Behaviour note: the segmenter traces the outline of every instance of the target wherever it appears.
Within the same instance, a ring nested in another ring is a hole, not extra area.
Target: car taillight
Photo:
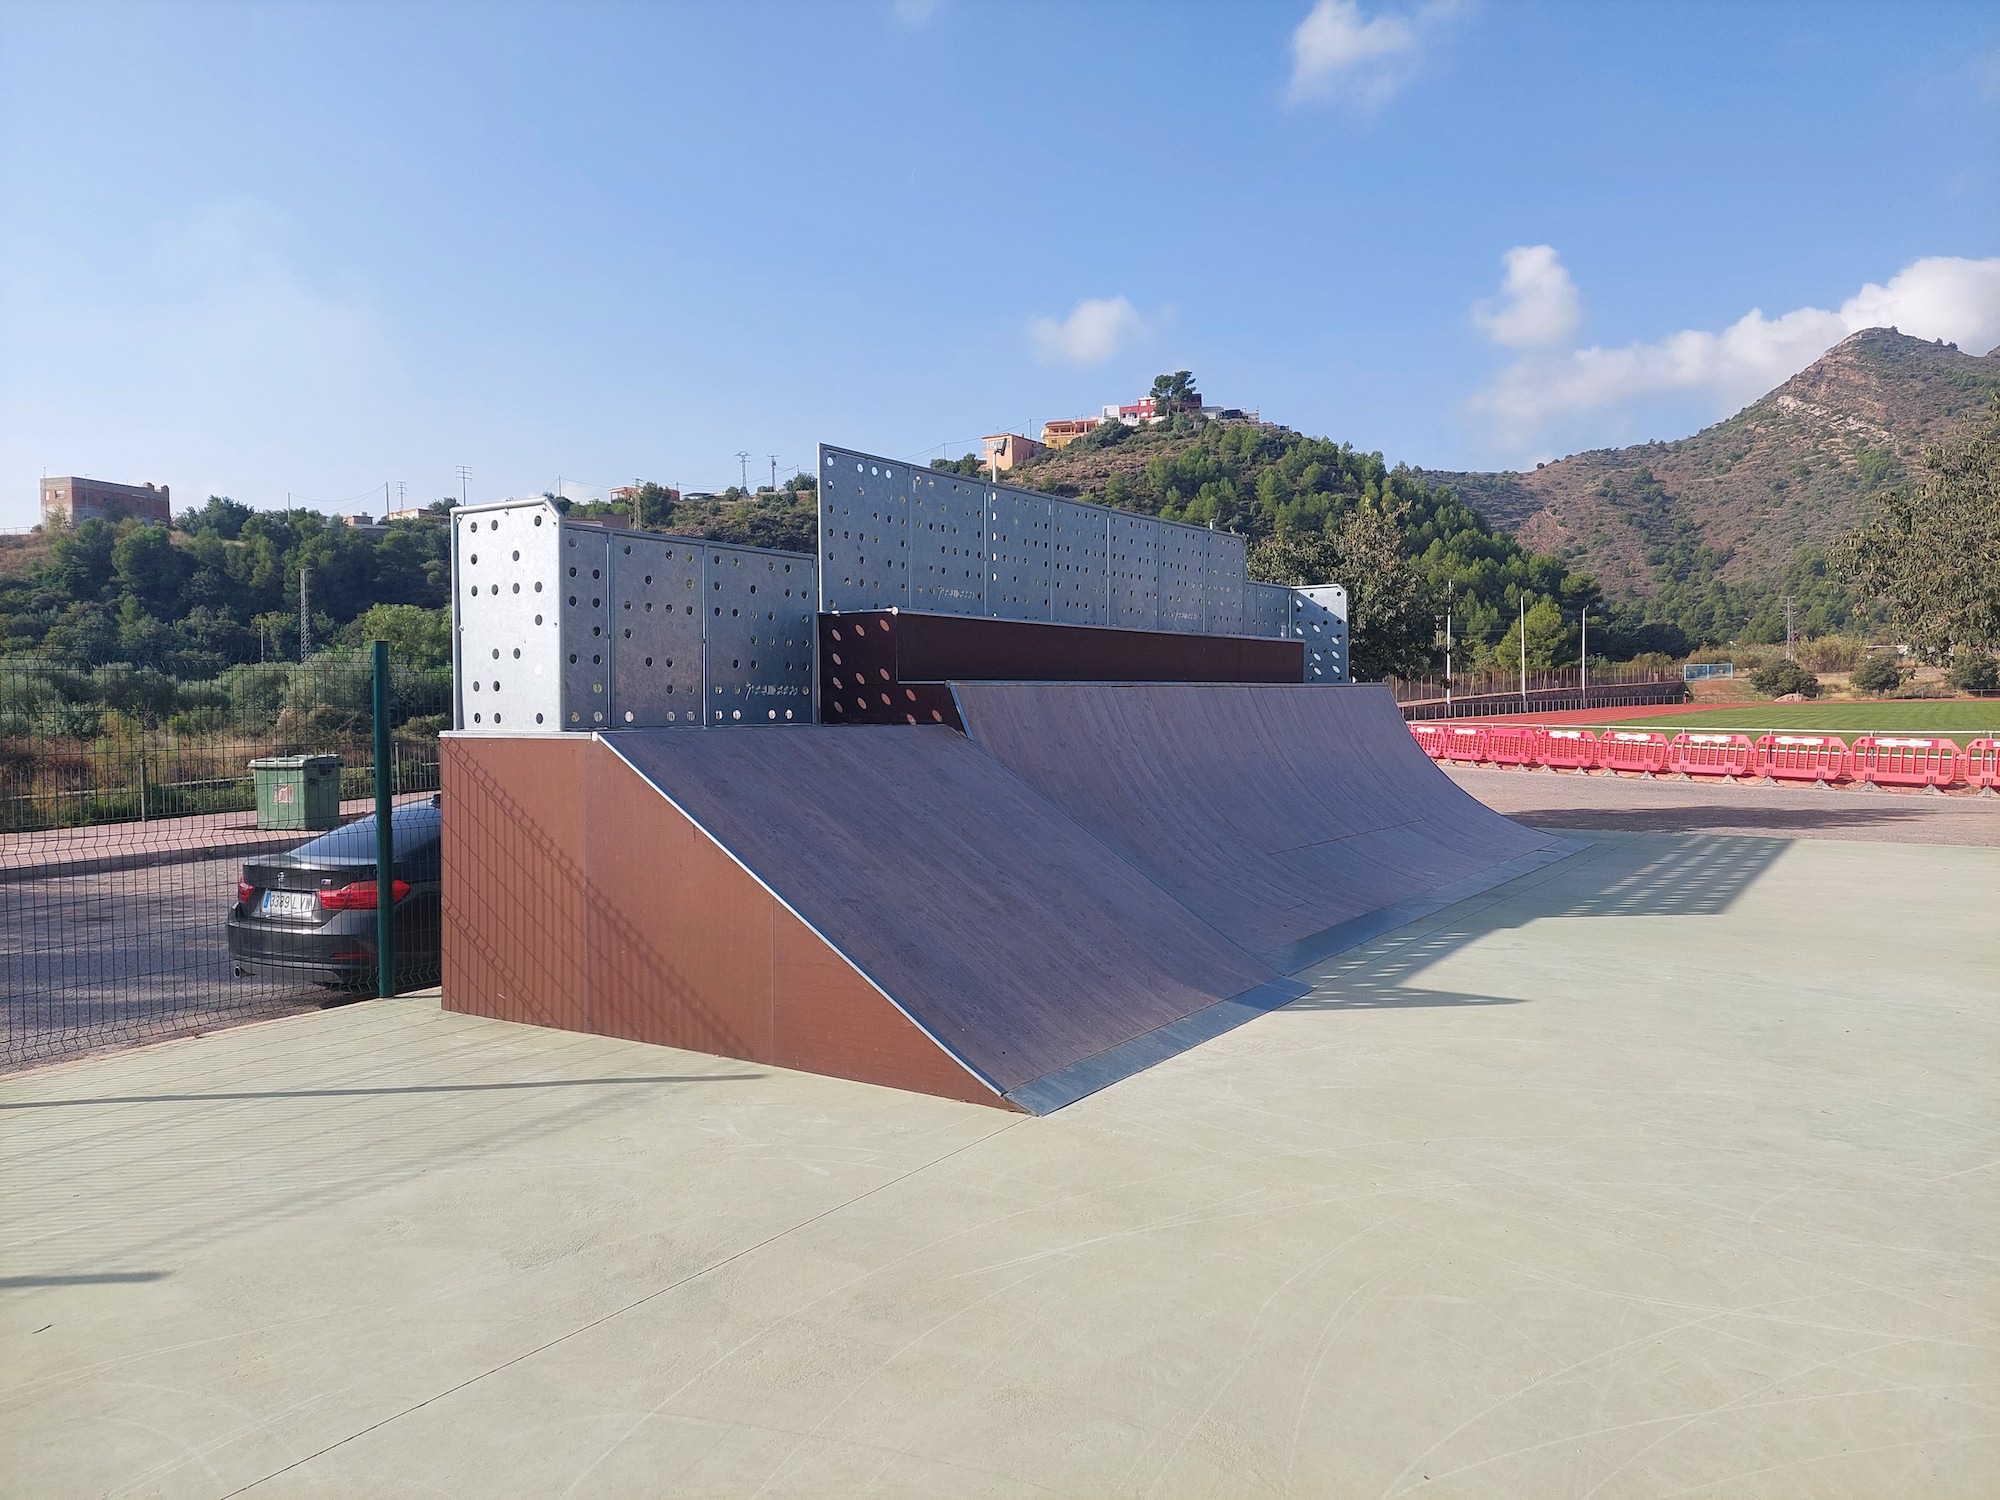
[[[320,905],[327,910],[371,910],[377,907],[378,883],[373,880],[363,880],[338,889],[320,891],[319,896]],[[399,879],[392,882],[393,902],[399,902],[406,898],[410,890],[409,883]]]
[[[238,904],[247,905],[253,901],[257,893],[257,888],[246,881],[240,880],[237,887]]]

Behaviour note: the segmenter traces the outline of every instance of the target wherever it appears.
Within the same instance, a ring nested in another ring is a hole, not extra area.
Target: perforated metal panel
[[[636,728],[806,724],[813,721],[816,563],[806,556],[564,522],[545,501],[463,509],[453,516],[459,727],[501,733]]]
[[[815,608],[811,559],[712,544],[706,550],[708,620],[705,703],[709,725],[782,725],[812,722]]]
[[[563,526],[561,542],[562,638],[563,727],[599,730],[611,726],[610,683],[610,553],[608,533],[594,528]]]
[[[1290,637],[1291,615],[1293,590],[1281,585],[1246,581],[1244,588],[1244,634],[1257,637],[1276,638]]]
[[[511,731],[555,728],[560,723],[562,688],[559,669],[559,528],[552,508],[534,505],[472,518],[453,531],[455,575],[461,580],[461,628],[456,653],[461,722],[470,727]]]
[[[1123,512],[1113,512],[1109,521],[1110,543],[1110,625],[1124,628],[1159,629],[1157,592],[1160,554],[1165,527],[1154,519]]]
[[[1246,633],[1245,602],[1247,547],[1244,537],[1221,531],[1209,531],[1208,551],[1204,572],[1204,630],[1210,634],[1238,635]]]
[[[987,492],[987,613],[993,617],[1042,621],[1049,620],[1051,555],[1049,499],[1028,492],[989,488]]]
[[[612,538],[613,580],[613,727],[665,727],[699,722],[702,716],[704,548],[699,543],[629,534]]]
[[[984,615],[987,571],[983,564],[987,487],[962,477],[912,472],[909,491],[910,563],[910,608],[933,613]]]
[[[1202,629],[1207,551],[1207,532],[1169,524],[1162,528],[1158,590],[1159,628],[1181,631],[1198,631]]]
[[[1306,643],[1305,678],[1307,682],[1339,683],[1349,681],[1347,602],[1346,589],[1338,584],[1294,589],[1292,634]]]
[[[838,450],[823,449],[820,473],[820,607],[831,611],[909,607],[910,497],[911,472],[907,465]]]
[[[1100,507],[1057,500],[1049,502],[1050,522],[1050,618],[1057,623],[1081,625],[1105,625],[1109,623],[1109,512]]]

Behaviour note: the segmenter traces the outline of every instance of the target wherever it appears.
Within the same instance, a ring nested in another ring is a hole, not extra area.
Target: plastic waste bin
[[[342,759],[336,755],[303,755],[257,759],[250,762],[255,784],[258,829],[277,830],[327,830],[339,825]]]

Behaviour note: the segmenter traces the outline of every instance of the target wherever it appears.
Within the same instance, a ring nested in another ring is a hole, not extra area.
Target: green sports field
[[[2000,735],[2000,700],[1914,701],[1848,703],[1742,704],[1655,718],[1603,719],[1602,727],[1651,730],[1671,734],[1686,730],[1733,730],[1755,733],[1766,731],[1835,733],[1845,739],[1871,734],[1947,735],[1962,744],[1969,739]]]

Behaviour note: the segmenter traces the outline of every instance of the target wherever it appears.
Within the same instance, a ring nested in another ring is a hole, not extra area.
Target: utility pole
[[[393,508],[390,501],[390,483],[385,480],[384,489],[384,511],[383,522],[387,523],[389,511]]]
[[[1583,698],[1583,707],[1588,709],[1587,694],[1587,631],[1588,611],[1587,606],[1583,608],[1579,659],[1580,673],[1580,688]]]
[[[1447,592],[1445,686],[1446,717],[1450,719],[1453,681],[1453,603],[1454,585],[1448,583]]]
[[[740,450],[737,454],[741,471],[741,479],[740,486],[744,492],[748,493],[747,476],[747,460],[750,455],[747,450]]]
[[[1786,620],[1787,622],[1786,631],[1787,661],[1794,661],[1793,597],[1788,593],[1785,597]]]
[[[300,655],[302,664],[312,652],[311,617],[309,590],[310,567],[300,566]]]
[[[1520,621],[1519,625],[1520,643],[1520,671],[1522,710],[1525,714],[1528,710],[1525,626],[1525,614],[1526,610],[1525,591],[1520,595]]]
[[[777,464],[777,459],[775,454],[769,455],[771,468],[771,488],[774,493],[777,488],[776,482]]]
[[[468,484],[470,473],[470,468],[462,464],[457,466],[457,473],[461,486],[461,506],[469,504],[468,493]]]

